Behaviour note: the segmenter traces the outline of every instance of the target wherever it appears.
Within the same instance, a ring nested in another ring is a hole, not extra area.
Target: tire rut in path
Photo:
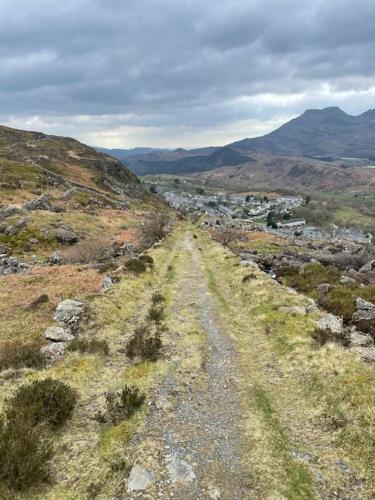
[[[238,378],[236,355],[232,342],[221,323],[203,271],[201,258],[193,240],[188,236],[181,244],[191,255],[191,265],[185,272],[181,283],[177,283],[181,291],[172,303],[172,312],[178,317],[188,302],[198,309],[198,314],[202,328],[206,336],[208,350],[204,373],[194,374],[184,374],[176,360],[176,371],[170,371],[158,392],[157,399],[173,401],[173,408],[166,412],[162,405],[156,405],[148,420],[145,433],[137,438],[138,442],[148,440],[158,447],[158,471],[153,470],[155,481],[146,491],[158,497],[189,499],[211,498],[230,499],[239,499],[250,498],[250,480],[243,471],[241,462],[242,448],[241,437],[243,433],[241,427],[242,401]],[[133,492],[131,498],[139,498],[139,493]]]

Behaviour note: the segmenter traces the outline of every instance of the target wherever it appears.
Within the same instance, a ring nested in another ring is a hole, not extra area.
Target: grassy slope
[[[238,260],[222,248],[206,240],[202,246],[212,291],[242,354],[243,382],[247,387],[249,411],[247,433],[251,452],[248,457],[249,465],[258,479],[262,498],[277,493],[287,498],[308,498],[313,496],[312,479],[322,477],[326,479],[317,486],[324,494],[332,494],[334,490],[348,496],[351,488],[358,488],[363,497],[374,493],[375,480],[374,455],[375,418],[371,409],[375,402],[372,380],[375,374],[375,367],[364,364],[335,344],[320,349],[312,344],[310,334],[313,330],[314,315],[303,317],[279,311],[279,307],[304,304],[305,299],[274,282],[262,273],[251,270],[257,278],[242,283],[243,278],[250,270],[238,265]],[[292,456],[292,449],[311,453],[310,474],[303,462],[298,463]],[[348,465],[350,472],[343,472],[337,464],[342,460]],[[360,490],[362,478],[366,479],[365,491]]]

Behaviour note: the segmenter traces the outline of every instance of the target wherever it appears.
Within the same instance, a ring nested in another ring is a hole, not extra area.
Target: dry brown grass
[[[56,305],[60,301],[64,299],[97,292],[101,287],[103,278],[97,271],[90,269],[84,269],[74,265],[66,265],[55,267],[47,267],[35,266],[30,276],[12,275],[0,277],[0,315],[1,321],[0,340],[10,340],[16,338],[23,338],[28,341],[39,337],[45,328],[51,323]],[[49,302],[42,304],[37,310],[30,310],[25,307],[39,297],[42,291],[49,296]]]

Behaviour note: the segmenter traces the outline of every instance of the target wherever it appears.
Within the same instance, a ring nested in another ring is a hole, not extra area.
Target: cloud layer
[[[91,143],[110,146],[158,145],[163,146],[222,144],[251,135],[261,134],[308,107],[340,105],[348,112],[355,114],[375,105],[375,3],[371,0],[224,0],[217,2],[211,0],[51,0],[2,0],[0,22],[0,118],[2,122],[23,128],[38,128],[47,132],[70,135]]]

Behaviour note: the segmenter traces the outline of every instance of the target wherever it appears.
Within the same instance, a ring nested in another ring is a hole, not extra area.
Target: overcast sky
[[[338,105],[351,114],[357,114],[375,106],[375,0],[32,0],[0,0],[0,122],[14,127],[72,136],[92,145],[127,148],[136,146],[185,147],[226,144],[238,139],[264,134],[308,108]]]

